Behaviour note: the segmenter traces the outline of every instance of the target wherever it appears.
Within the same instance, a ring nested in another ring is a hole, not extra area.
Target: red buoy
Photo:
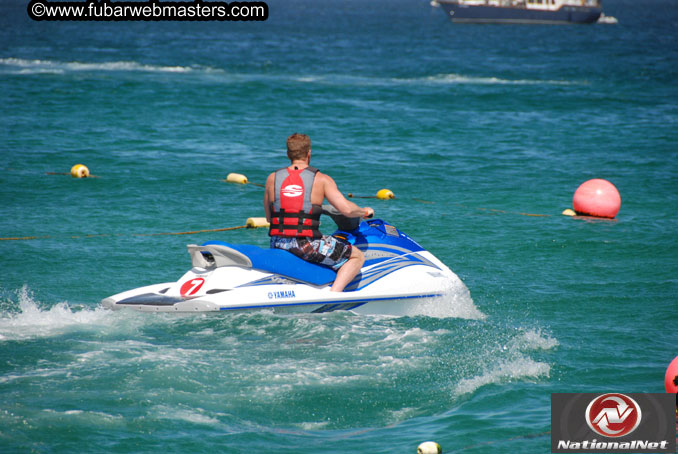
[[[574,194],[573,201],[573,208],[579,214],[607,218],[614,218],[619,211],[621,204],[621,198],[617,189],[613,184],[606,180],[602,179],[591,179],[581,184]]]
[[[668,393],[678,393],[678,357],[677,355],[669,365],[666,372],[665,377],[665,388]]]

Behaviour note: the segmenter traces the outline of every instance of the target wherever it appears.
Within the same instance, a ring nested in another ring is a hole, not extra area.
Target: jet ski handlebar
[[[330,216],[337,225],[339,230],[348,231],[356,230],[359,226],[361,221],[361,217],[356,217],[352,218],[344,215],[331,205],[327,204],[322,204],[322,214]]]

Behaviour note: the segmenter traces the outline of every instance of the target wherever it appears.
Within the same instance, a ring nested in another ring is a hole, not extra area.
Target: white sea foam
[[[300,428],[306,431],[313,431],[322,430],[326,428],[329,424],[326,420],[321,422],[304,422],[297,424]]]
[[[581,85],[586,83],[581,81],[526,79],[515,79],[493,76],[477,76],[452,73],[446,73],[416,77],[395,77],[361,76],[338,74],[312,74],[304,75],[245,73],[228,73],[222,69],[196,65],[187,66],[175,65],[161,65],[147,64],[134,61],[84,62],[75,61],[65,62],[52,60],[13,58],[0,58],[0,64],[6,67],[2,72],[14,74],[62,74],[70,72],[144,72],[167,73],[192,73],[211,74],[226,78],[221,82],[241,82],[257,80],[274,81],[287,81],[308,84],[351,86],[386,86],[409,85],[415,86],[430,85],[551,85]]]
[[[10,72],[21,74],[53,73],[62,74],[67,72],[88,71],[86,72],[107,71],[162,72],[163,73],[186,73],[198,70],[208,71],[212,68],[195,67],[191,66],[169,66],[145,64],[131,61],[93,62],[92,63],[75,61],[67,62],[48,60],[12,58],[0,58],[0,65],[4,65],[10,68]]]
[[[111,316],[111,312],[102,308],[90,309],[85,308],[81,309],[71,307],[65,302],[59,303],[48,309],[41,309],[26,286],[17,292],[18,306],[19,311],[0,311],[0,341],[9,340],[49,337],[62,334],[71,329],[78,327],[91,327],[103,324]],[[6,301],[3,305],[7,305]]]
[[[386,423],[391,425],[397,424],[414,417],[421,413],[421,409],[417,407],[406,407],[401,409],[393,410],[386,410]]]
[[[378,77],[343,75],[338,74],[332,75],[310,75],[292,78],[295,82],[330,85],[380,86],[407,85],[460,85],[464,84],[477,85],[582,85],[581,81],[526,79],[513,79],[490,76],[474,76],[451,73],[407,78],[392,77]]]
[[[471,378],[461,380],[457,385],[454,391],[456,395],[471,393],[483,386],[517,380],[544,377],[549,377],[550,371],[550,367],[548,364],[521,357],[510,361],[504,362],[494,366],[478,376]]]
[[[378,383],[389,384],[395,375],[412,373],[429,368],[430,356],[421,354],[422,349],[431,349],[441,334],[416,327],[400,329],[394,319],[375,320],[371,318],[338,315],[337,317],[327,316],[330,320],[320,320],[316,317],[298,318],[295,322],[311,320],[317,325],[326,326],[321,334],[326,340],[319,343],[286,344],[283,350],[264,360],[260,358],[255,364],[244,358],[236,359],[237,367],[250,383],[249,387],[241,389],[241,397],[264,405],[272,399],[284,398],[295,390],[323,387],[334,390],[337,386],[358,387],[370,387]],[[298,354],[297,349],[313,351],[312,355]]]
[[[408,305],[404,315],[413,316],[421,315],[438,318],[458,318],[476,320],[482,320],[486,318],[486,315],[478,309],[475,305],[468,289],[465,285],[456,275],[455,279],[450,281],[442,297],[425,299],[412,304]]]
[[[191,409],[173,408],[165,406],[156,406],[153,410],[153,416],[159,419],[165,419],[178,420],[196,424],[215,425],[221,423],[218,419],[206,414],[204,410],[197,408]]]
[[[518,329],[514,336],[505,343],[496,345],[494,352],[490,353],[489,364],[485,366],[480,374],[474,377],[463,379],[457,383],[454,393],[458,395],[470,393],[483,386],[524,379],[535,379],[541,377],[549,377],[550,371],[550,365],[544,362],[537,361],[527,356],[526,352],[541,350],[549,350],[558,346],[559,342],[554,338],[538,329]]]
[[[522,334],[513,339],[511,347],[517,349],[524,351],[533,350],[549,350],[560,345],[557,339],[554,338],[547,334],[542,333],[540,330],[531,329],[520,333]]]
[[[28,380],[32,380],[51,377],[69,377],[70,372],[67,368],[64,367],[60,368],[39,368],[23,373],[10,373],[0,377],[0,383],[6,384],[27,379]]]
[[[448,74],[441,74],[420,78],[402,79],[414,83],[423,82],[433,84],[467,84],[490,85],[575,85],[580,83],[578,82],[557,80],[521,79],[511,79],[495,77],[468,76],[452,73]]]
[[[167,348],[155,346],[155,347],[144,350],[137,359],[138,363],[149,364],[157,364],[161,367],[184,367],[200,365],[208,366],[211,364],[208,358],[207,351],[198,349],[186,349],[172,346]]]
[[[68,418],[78,419],[78,420],[91,425],[116,425],[124,422],[123,416],[119,415],[113,415],[108,413],[96,411],[86,411],[77,409],[62,411],[58,411],[51,409],[43,409],[43,415],[51,419],[58,419],[62,420]]]

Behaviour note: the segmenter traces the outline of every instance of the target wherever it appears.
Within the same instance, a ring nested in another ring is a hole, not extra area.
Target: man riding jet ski
[[[375,212],[369,207],[362,208],[344,198],[331,178],[310,166],[310,138],[294,133],[287,141],[291,166],[274,171],[267,179],[264,200],[266,216],[270,224],[270,249],[212,241],[199,245],[187,245],[193,267],[177,281],[147,286],[120,293],[102,300],[102,306],[113,309],[127,308],[152,312],[198,312],[269,309],[279,312],[325,312],[344,310],[365,314],[409,315],[418,302],[429,302],[444,295],[448,290],[466,287],[448,267],[404,233],[382,220],[372,219],[360,223],[360,218],[371,218]],[[319,232],[320,214],[329,214],[340,229],[330,236],[324,236]],[[325,197],[333,206],[321,206]]]
[[[330,267],[338,273],[331,287],[332,292],[341,292],[352,279],[357,275],[365,261],[364,254],[357,248],[353,248],[350,244],[334,236],[321,234],[319,227],[323,201],[327,199],[332,206],[344,216],[370,218],[374,213],[371,207],[362,208],[347,200],[338,189],[336,184],[332,178],[309,165],[311,156],[311,141],[307,135],[296,133],[287,138],[287,154],[291,164],[270,174],[266,182],[264,204],[267,220],[270,224],[271,248],[284,249],[309,262],[322,264]]]

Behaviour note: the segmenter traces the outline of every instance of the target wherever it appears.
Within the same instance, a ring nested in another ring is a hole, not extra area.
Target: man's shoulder
[[[335,184],[334,180],[328,175],[319,171],[316,174],[315,179],[325,188],[327,188],[334,184]]]
[[[337,189],[337,185],[332,177],[319,171],[316,175],[316,180],[323,191],[324,197],[326,194],[335,192]]]
[[[327,181],[333,180],[329,175],[324,173],[320,171],[317,171],[316,174],[316,179],[319,179]]]

